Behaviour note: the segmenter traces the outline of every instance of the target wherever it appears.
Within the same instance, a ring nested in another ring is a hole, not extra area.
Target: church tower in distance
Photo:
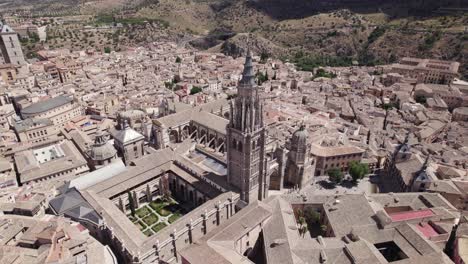
[[[258,93],[258,88],[255,82],[255,76],[252,63],[252,56],[249,50],[245,63],[241,81],[238,86],[238,94],[236,98],[231,101],[230,121],[227,128],[227,145],[228,183],[237,188],[240,193],[241,200],[247,204],[257,200],[262,200],[268,197],[269,180],[267,175],[265,153],[266,133],[263,121],[263,105]]]

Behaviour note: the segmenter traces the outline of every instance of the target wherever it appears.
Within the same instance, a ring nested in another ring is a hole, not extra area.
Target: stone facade
[[[411,78],[416,78],[419,83],[447,84],[451,83],[454,78],[458,77],[458,69],[460,65],[458,62],[425,59],[409,58],[403,58],[399,63],[392,66],[391,73],[398,73]]]
[[[57,129],[51,121],[47,119],[27,119],[15,124],[14,128],[20,142],[33,142],[33,143],[45,141],[57,136],[59,131]]]

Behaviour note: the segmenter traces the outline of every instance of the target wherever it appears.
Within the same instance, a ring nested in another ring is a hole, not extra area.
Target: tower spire
[[[249,85],[254,86],[255,84],[255,76],[253,68],[252,58],[252,54],[250,48],[249,48],[247,52],[246,60],[245,60],[243,73],[242,74],[241,84],[245,85]]]

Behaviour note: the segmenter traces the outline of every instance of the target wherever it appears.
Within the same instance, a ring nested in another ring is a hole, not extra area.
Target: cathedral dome
[[[132,120],[137,119],[141,119],[145,117],[146,116],[144,112],[140,110],[129,110],[119,113],[119,117],[123,119]]]
[[[291,141],[292,146],[298,147],[300,146],[304,146],[307,144],[308,138],[308,133],[304,125],[301,125],[299,129],[293,133]]]
[[[116,154],[116,150],[112,145],[108,143],[103,132],[99,130],[96,135],[95,143],[94,144],[91,149],[89,153],[90,158],[95,161],[100,161],[107,160],[113,158]]]

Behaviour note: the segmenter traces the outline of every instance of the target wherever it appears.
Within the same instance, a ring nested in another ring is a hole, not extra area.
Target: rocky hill
[[[248,45],[257,52],[265,55],[296,60],[319,61],[323,64],[342,64],[357,60],[360,64],[375,64],[392,62],[403,56],[429,57],[460,61],[462,65],[462,73],[468,80],[468,30],[468,1],[463,0],[290,0],[106,0],[33,0],[46,10],[47,6],[63,9],[64,5],[71,3],[78,7],[81,14],[99,14],[103,13],[166,21],[175,34],[195,36],[188,40],[184,37],[183,41],[191,44],[197,48],[224,52],[231,55],[241,55]],[[5,3],[18,3],[31,4],[32,0],[0,0],[0,4]]]
[[[342,63],[356,60],[363,64],[373,64],[393,62],[404,56],[430,57],[460,61],[463,67],[462,72],[468,79],[468,36],[464,25],[468,25],[468,2],[459,0],[424,0],[419,1],[387,0],[317,0],[313,1],[297,0],[160,0],[139,10],[138,15],[145,17],[154,17],[168,21],[176,30],[189,32],[200,36],[190,43],[199,48],[221,51],[231,55],[240,55],[248,45],[258,53],[264,53],[274,57],[295,58],[302,56],[318,58],[322,61]]]

